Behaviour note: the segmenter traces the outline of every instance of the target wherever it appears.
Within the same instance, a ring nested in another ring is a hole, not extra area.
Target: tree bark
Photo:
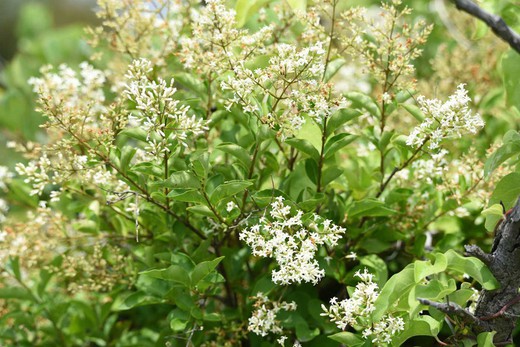
[[[497,229],[492,249],[489,255],[476,246],[466,246],[467,255],[474,256],[485,262],[501,286],[493,291],[483,290],[477,304],[474,315],[478,321],[474,326],[475,333],[486,331],[496,331],[494,338],[495,344],[500,345],[512,343],[512,333],[515,327],[517,319],[520,314],[520,295],[519,291],[520,285],[520,197],[514,208],[507,214]]]

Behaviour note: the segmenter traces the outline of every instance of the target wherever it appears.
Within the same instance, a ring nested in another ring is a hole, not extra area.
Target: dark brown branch
[[[473,324],[478,324],[480,323],[479,319],[469,312],[457,304],[452,302],[448,303],[441,303],[428,300],[429,299],[418,298],[418,300],[421,304],[429,306],[437,309],[442,312],[446,313],[447,315],[454,316],[458,316],[468,323]]]
[[[477,5],[472,0],[452,0],[458,9],[467,13],[474,17],[475,17],[486,23],[498,37],[507,42],[510,46],[512,48],[520,54],[520,35],[510,28],[500,16],[489,13],[485,11]]]
[[[520,198],[515,206],[504,218],[497,228],[491,252],[487,254],[476,246],[466,246],[467,253],[475,256],[485,262],[499,283],[499,288],[492,290],[482,290],[474,315],[481,323],[473,329],[475,333],[486,331],[496,331],[494,338],[495,345],[510,342],[516,325],[516,318],[520,313],[520,298],[518,291],[520,284]]]
[[[469,256],[476,257],[487,265],[488,265],[492,262],[493,258],[494,257],[490,254],[485,253],[481,248],[475,245],[465,245],[466,254],[464,255]]]

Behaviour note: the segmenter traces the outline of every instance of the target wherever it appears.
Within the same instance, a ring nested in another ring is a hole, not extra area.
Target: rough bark
[[[497,331],[494,340],[495,344],[511,343],[511,336],[520,313],[520,296],[519,292],[520,284],[520,197],[514,208],[506,216],[497,229],[492,249],[489,255],[476,246],[466,246],[467,255],[474,256],[486,263],[500,285],[499,289],[488,291],[483,289],[474,314],[478,321],[473,325],[476,333],[484,331]]]

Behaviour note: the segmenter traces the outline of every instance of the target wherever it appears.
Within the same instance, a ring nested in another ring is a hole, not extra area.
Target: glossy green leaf
[[[170,189],[171,188],[199,189],[201,186],[199,179],[192,172],[188,171],[178,171],[173,173],[172,173],[168,179]]]
[[[327,135],[329,135],[335,131],[340,129],[341,126],[350,121],[362,115],[361,111],[351,108],[346,108],[344,109],[340,109],[333,114],[327,121]]]
[[[340,168],[335,166],[333,166],[326,168],[322,173],[322,183],[325,187],[327,185],[339,177],[344,173],[344,170]]]
[[[224,258],[224,256],[216,258],[210,261],[205,261],[198,264],[195,267],[191,274],[191,280],[192,286],[196,286],[201,280],[213,271]]]
[[[346,133],[341,133],[334,136],[329,139],[326,143],[324,148],[325,152],[325,159],[332,157],[337,151],[348,145],[358,138],[357,136]]]
[[[396,302],[402,298],[407,298],[409,292],[416,284],[414,277],[415,275],[414,264],[410,264],[398,273],[392,276],[386,283],[381,290],[380,294],[376,300],[375,305],[376,309],[373,314],[373,319],[379,321],[389,308],[393,306]]]
[[[491,154],[485,163],[484,172],[485,175],[488,176],[497,168],[508,159],[515,155],[520,154],[520,134],[514,130],[510,130],[504,135],[503,139],[503,143],[501,147]]]
[[[350,332],[342,332],[329,336],[329,338],[335,341],[339,342],[348,346],[356,347],[365,345],[365,339],[364,339],[360,336]]]
[[[509,106],[514,106],[520,110],[520,69],[517,68],[520,64],[520,55],[516,52],[510,49],[502,56],[501,63],[501,75],[506,93],[506,101]]]
[[[494,231],[496,226],[498,222],[504,218],[503,209],[503,207],[499,204],[495,204],[482,211],[481,214],[486,218],[485,225],[486,230],[491,231],[489,232]]]
[[[417,121],[422,123],[424,121],[425,117],[420,108],[413,104],[401,104],[401,106],[413,116]]]
[[[122,311],[131,309],[135,307],[141,306],[148,305],[158,304],[163,302],[163,300],[147,294],[147,293],[140,291],[128,295],[122,302],[117,302],[114,304],[112,309],[115,311]]]
[[[120,166],[120,168],[125,174],[126,172],[130,166],[131,161],[133,158],[135,154],[137,149],[135,147],[125,146],[121,149]]]
[[[250,181],[237,180],[232,181],[228,181],[216,187],[212,193],[210,197],[210,201],[215,204],[222,200],[243,192],[254,183]]]
[[[346,62],[343,58],[340,57],[329,61],[325,75],[324,82],[328,82],[341,68],[345,63]]]
[[[183,267],[176,265],[172,265],[167,268],[161,269],[154,269],[140,272],[139,274],[143,276],[147,276],[153,278],[174,282],[182,284],[187,287],[189,287],[191,282],[189,274]]]
[[[383,202],[372,198],[368,198],[355,202],[354,205],[349,209],[348,213],[349,217],[370,216],[385,216],[392,215],[398,212],[387,207]]]
[[[477,337],[477,341],[478,347],[494,347],[495,345],[493,342],[494,335],[496,334],[496,330],[491,332],[484,332],[480,333]]]
[[[352,106],[356,108],[361,108],[366,110],[373,116],[379,118],[381,117],[381,115],[379,107],[373,99],[369,96],[363,93],[355,92],[350,92],[345,95],[347,99],[352,100]]]
[[[405,341],[412,337],[417,336],[437,336],[442,326],[442,322],[440,322],[429,316],[424,315],[414,319],[406,322],[406,329],[401,333],[394,337],[392,342],[393,345],[398,346],[402,345]]]
[[[305,154],[317,162],[319,161],[320,155],[318,151],[310,141],[304,139],[294,138],[290,138],[285,140],[285,142],[294,148]]]
[[[496,204],[502,201],[508,210],[510,208],[515,204],[517,199],[520,194],[520,173],[514,172],[505,176],[497,183],[489,202],[489,204]]]
[[[416,283],[420,282],[428,276],[442,272],[446,270],[448,264],[447,259],[445,255],[441,253],[434,254],[435,260],[433,264],[430,260],[424,261],[415,261],[414,266],[414,278]]]
[[[2,287],[4,288],[0,288],[0,299],[12,299],[25,300],[32,301],[34,300],[32,295],[25,289],[20,287]]]
[[[485,290],[493,290],[498,288],[499,284],[485,264],[477,258],[471,257],[465,257],[452,250],[450,250],[445,253],[448,261],[448,269],[462,274],[466,274],[470,276],[480,283]]]
[[[221,143],[216,147],[217,149],[229,154],[233,156],[239,160],[239,162],[243,164],[246,169],[250,167],[251,163],[251,157],[246,149],[236,144],[232,143]]]
[[[171,191],[168,195],[168,197],[174,200],[178,201],[196,203],[206,204],[206,201],[200,191],[195,189],[176,189]]]

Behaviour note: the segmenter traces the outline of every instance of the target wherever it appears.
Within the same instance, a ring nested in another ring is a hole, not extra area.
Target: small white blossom
[[[234,209],[238,207],[237,206],[235,202],[233,201],[229,201],[226,205],[226,211],[229,213],[234,210]]]
[[[350,298],[345,299],[341,301],[334,297],[330,301],[330,306],[328,309],[325,305],[321,305],[324,313],[320,314],[329,318],[339,329],[345,330],[348,326],[363,329],[362,334],[363,338],[367,339],[371,339],[376,346],[387,344],[391,342],[393,336],[404,330],[404,321],[399,317],[395,317],[389,314],[385,315],[377,322],[372,322],[371,314],[375,311],[375,302],[379,294],[379,289],[377,284],[373,282],[373,275],[365,268],[363,272],[357,271],[354,275],[362,280],[356,286]]]
[[[147,143],[146,150],[153,155],[168,153],[171,145],[176,140],[186,148],[188,135],[199,136],[205,133],[208,129],[208,122],[189,114],[189,106],[183,105],[173,97],[176,91],[173,78],[168,82],[161,78],[150,81],[148,75],[152,69],[152,63],[145,59],[139,59],[132,62],[125,77],[128,81],[123,92],[125,96],[136,104],[136,110],[130,117],[130,124],[135,124],[145,130]]]
[[[280,268],[272,271],[272,279],[274,283],[284,285],[306,282],[316,284],[325,275],[324,270],[320,269],[318,263],[314,258],[319,246],[325,243],[335,246],[346,230],[334,224],[329,220],[325,220],[318,215],[314,215],[314,221],[305,226],[303,219],[303,211],[297,211],[295,215],[291,213],[291,207],[283,203],[283,197],[277,197],[271,205],[270,214],[271,218],[261,217],[258,223],[247,228],[240,233],[239,238],[251,247],[254,256],[274,258]]]
[[[260,292],[252,299],[256,300],[254,305],[255,309],[249,319],[248,330],[260,336],[266,336],[270,333],[277,334],[281,334],[283,331],[278,320],[275,318],[280,310],[291,311],[295,311],[297,307],[295,302],[290,302],[280,301],[282,302],[268,300],[270,299],[264,294]],[[287,337],[283,336],[278,340],[282,340],[281,344],[283,345],[283,343]]]
[[[470,99],[464,86],[464,84],[460,84],[454,94],[444,103],[437,99],[427,99],[423,96],[418,96],[417,101],[421,110],[426,116],[425,120],[418,126],[413,129],[406,141],[407,145],[417,148],[423,146],[428,141],[430,141],[428,147],[433,150],[438,148],[441,141],[446,138],[453,137],[460,137],[467,133],[476,134],[485,124],[479,114],[473,114],[469,107]]]

